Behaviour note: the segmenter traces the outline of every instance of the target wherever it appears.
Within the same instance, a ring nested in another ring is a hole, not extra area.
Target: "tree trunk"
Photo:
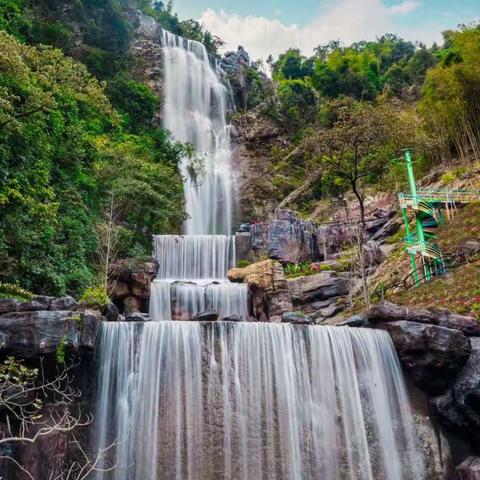
[[[362,287],[365,305],[366,309],[369,309],[371,305],[367,277],[367,272],[365,262],[364,240],[365,236],[365,212],[364,199],[362,195],[358,190],[356,181],[352,181],[352,189],[358,201],[360,209],[360,220],[358,223],[358,232],[357,236],[358,240],[358,257],[360,268],[362,283]]]

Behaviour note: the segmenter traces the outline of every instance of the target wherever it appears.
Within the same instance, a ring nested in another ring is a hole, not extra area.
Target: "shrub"
[[[124,74],[117,74],[107,85],[106,93],[111,102],[114,107],[126,116],[126,121],[130,130],[138,131],[144,128],[152,126],[155,115],[159,108],[159,100],[150,87],[142,83],[137,82],[129,78]]]
[[[244,259],[243,260],[239,260],[237,263],[237,268],[244,268],[250,266],[252,262],[248,260]]]
[[[451,171],[450,172],[446,172],[446,173],[442,175],[441,180],[443,184],[448,185],[454,182],[456,178],[455,173]]]
[[[0,298],[13,298],[22,301],[28,301],[33,298],[33,294],[17,285],[8,283],[0,283]]]
[[[480,303],[476,302],[474,303],[473,303],[471,307],[471,311],[480,322]]]
[[[284,266],[284,272],[287,278],[295,278],[303,276],[309,276],[317,273],[317,270],[313,268],[311,264],[307,262],[296,264],[291,263]]]
[[[63,364],[65,363],[66,355],[66,340],[64,336],[60,341],[59,345],[57,347],[55,354],[55,356],[57,364]]]
[[[110,300],[107,291],[104,286],[99,285],[87,288],[83,294],[80,301],[84,305],[102,310],[107,306]]]

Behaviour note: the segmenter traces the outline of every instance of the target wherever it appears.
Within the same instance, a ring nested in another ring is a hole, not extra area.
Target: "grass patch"
[[[472,239],[480,240],[480,203],[475,203],[458,210],[455,216],[452,220],[446,220],[444,224],[439,227],[437,243],[445,252],[451,252],[457,250],[463,242]]]
[[[395,303],[416,307],[434,307],[447,309],[454,312],[473,316],[478,318],[480,313],[480,261],[478,261],[461,267],[418,287],[393,294],[387,294],[387,299]]]

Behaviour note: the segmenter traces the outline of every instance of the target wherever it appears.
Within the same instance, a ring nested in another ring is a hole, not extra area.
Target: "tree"
[[[375,182],[385,170],[391,158],[391,153],[387,147],[388,141],[387,126],[382,116],[376,108],[371,105],[356,102],[348,106],[341,105],[336,114],[337,119],[331,128],[320,133],[317,139],[325,170],[347,183],[358,202],[360,213],[357,224],[358,230],[358,252],[365,305],[369,307],[370,301],[364,252],[366,217],[365,210],[365,196],[364,189],[366,181]]]
[[[304,126],[314,119],[316,108],[317,98],[314,90],[310,87],[309,82],[299,79],[294,80],[282,80],[278,88],[276,97],[278,106],[277,109],[284,124],[285,130],[290,133]]]
[[[116,468],[116,461],[106,467],[101,467],[109,451],[118,443],[115,442],[91,456],[75,435],[76,431],[92,424],[92,415],[85,416],[74,412],[73,403],[80,395],[79,391],[73,387],[73,371],[75,364],[66,364],[62,356],[55,375],[49,379],[44,371],[42,359],[39,368],[31,368],[12,357],[8,357],[0,366],[0,409],[6,426],[0,434],[0,446],[9,446],[34,444],[41,439],[51,437],[57,434],[64,434],[68,436],[69,448],[78,454],[78,460],[73,460],[59,471],[51,471],[50,480],[85,480],[95,471],[111,471]],[[30,480],[36,480],[24,465],[12,455],[2,454],[0,458],[10,463]],[[54,399],[56,408],[52,411],[47,408],[46,402]],[[61,356],[57,352],[57,358]]]
[[[298,49],[290,49],[280,55],[278,59],[273,65],[273,77],[277,80],[290,80],[303,79],[304,77],[311,76],[313,72],[313,62],[301,55],[300,50]]]
[[[96,230],[98,238],[99,271],[101,279],[101,284],[105,292],[110,293],[114,286],[111,281],[110,272],[111,266],[117,258],[119,250],[119,245],[122,229],[118,222],[118,205],[116,201],[114,192],[110,192],[108,196],[108,201],[104,208],[103,218],[96,226]]]
[[[440,62],[434,67],[427,71],[420,108],[423,117],[427,128],[430,134],[441,139],[439,152],[444,161],[449,161],[454,154],[464,161],[473,156],[476,160],[480,159],[480,96],[479,92],[480,78],[480,72],[478,66],[480,59],[480,26],[466,27],[456,32],[444,32],[445,43],[444,48],[439,52]]]

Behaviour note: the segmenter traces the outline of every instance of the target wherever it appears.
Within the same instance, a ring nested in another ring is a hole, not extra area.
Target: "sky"
[[[181,19],[193,18],[200,21],[206,28],[226,42],[225,50],[235,50],[240,44],[249,52],[252,59],[265,58],[271,53],[274,57],[291,47],[300,48],[305,55],[311,55],[317,45],[327,43],[331,40],[339,39],[346,44],[362,40],[372,40],[385,33],[396,33],[407,40],[418,41],[431,45],[435,41],[441,43],[441,31],[454,28],[461,24],[480,20],[480,0],[174,0],[174,9]]]

